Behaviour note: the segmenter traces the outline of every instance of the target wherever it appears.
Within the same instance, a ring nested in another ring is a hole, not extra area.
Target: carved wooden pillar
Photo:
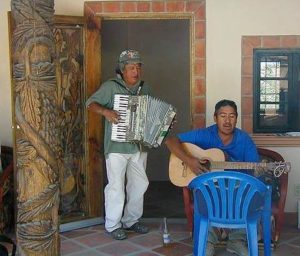
[[[59,181],[61,166],[62,152],[59,141],[59,125],[60,119],[58,110],[55,61],[55,50],[53,34],[54,0],[11,0],[11,5],[14,27],[12,42],[12,53],[13,59],[12,63],[14,116],[15,132],[16,183],[17,189],[17,228],[16,232],[19,255],[59,255],[58,213],[59,199]]]

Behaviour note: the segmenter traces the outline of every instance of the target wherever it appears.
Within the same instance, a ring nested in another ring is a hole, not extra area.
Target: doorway
[[[142,57],[143,65],[143,73],[142,77],[151,87],[153,96],[157,97],[173,105],[177,110],[177,122],[170,134],[176,134],[188,130],[191,122],[190,109],[190,83],[191,79],[190,74],[190,48],[191,43],[190,28],[190,19],[184,19],[111,19],[107,20],[103,19],[101,23],[102,24],[101,35],[101,66],[102,82],[115,76],[114,72],[119,54],[126,49],[134,49],[139,51]],[[169,182],[168,174],[169,152],[164,144],[160,148],[150,150],[148,158],[147,173],[150,183],[148,190],[145,196],[145,204],[144,217],[183,217],[184,212],[183,210],[182,189],[175,186]]]

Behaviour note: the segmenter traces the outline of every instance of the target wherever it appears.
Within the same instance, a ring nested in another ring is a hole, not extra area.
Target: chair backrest
[[[198,213],[202,217],[209,219],[212,226],[235,228],[242,227],[246,223],[248,218],[257,218],[261,215],[262,211],[266,209],[270,211],[271,205],[271,193],[270,188],[256,178],[252,176],[234,171],[222,171],[220,172],[212,172],[203,174],[192,180],[189,186],[193,190],[194,198],[194,211]]]

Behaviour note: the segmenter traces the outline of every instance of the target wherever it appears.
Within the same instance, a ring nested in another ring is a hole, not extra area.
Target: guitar
[[[228,162],[225,161],[225,156],[222,150],[214,148],[206,150],[204,150],[197,146],[193,144],[187,143],[182,143],[183,146],[186,152],[199,159],[203,159],[208,160],[207,166],[210,171],[217,170],[219,171],[225,169],[241,169],[239,170],[254,169],[255,171],[255,176],[259,176],[264,173],[272,171],[275,177],[278,177],[284,173],[288,173],[292,167],[289,162]],[[181,187],[187,186],[197,175],[193,172],[190,169],[184,162],[173,154],[171,154],[169,164],[169,177],[171,182],[175,185]]]

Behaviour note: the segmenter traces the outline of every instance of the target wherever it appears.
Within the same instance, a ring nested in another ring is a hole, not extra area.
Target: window
[[[275,133],[296,132],[300,131],[300,78],[300,49],[282,49],[278,50],[270,49],[254,49],[254,75],[253,79],[254,85],[254,103],[253,130],[257,133]]]

